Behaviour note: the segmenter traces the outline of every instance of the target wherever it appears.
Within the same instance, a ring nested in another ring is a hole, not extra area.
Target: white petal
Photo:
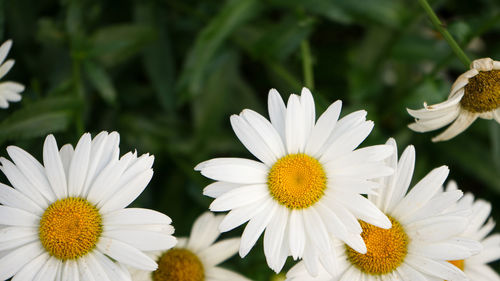
[[[91,137],[89,133],[85,133],[80,139],[76,147],[69,167],[68,182],[68,190],[69,196],[76,197],[80,196],[82,194],[85,181],[87,175],[88,167],[90,159],[91,141]]]
[[[383,209],[387,212],[392,211],[399,202],[403,199],[407,192],[410,185],[413,174],[415,163],[415,150],[413,146],[409,145],[403,152],[398,163],[397,162],[397,167],[393,177],[393,180],[390,185],[384,188],[383,192],[385,199],[384,198],[381,200],[385,201]]]
[[[325,144],[335,127],[340,114],[342,105],[342,101],[338,100],[329,106],[328,108],[320,117],[313,128],[310,136],[307,142],[305,150],[306,154],[311,155],[315,157],[319,157],[319,152]]]
[[[375,204],[374,204],[366,198],[358,194],[353,194],[346,192],[336,192],[334,200],[344,202],[344,206],[359,219],[376,226],[382,228],[387,229],[391,228],[392,224],[385,214],[378,209]]]
[[[203,263],[206,267],[210,267],[215,266],[230,258],[232,256],[237,253],[240,245],[240,238],[234,238],[230,239],[226,239],[218,242],[203,250],[198,253],[198,256],[204,261]]]
[[[352,151],[361,144],[362,141],[369,135],[373,128],[374,124],[372,121],[365,121],[343,134],[338,136],[334,141],[330,143],[328,147],[320,158],[320,161],[324,163],[331,161],[337,157]]]
[[[39,190],[41,191],[42,195],[46,198],[51,202],[57,201],[55,195],[48,182],[43,166],[34,158],[30,154],[18,147],[12,146],[7,147],[7,152],[21,172],[23,173],[28,181]]]
[[[0,63],[1,65],[7,56],[12,45],[12,40],[10,39],[8,40],[6,40],[0,47]]]
[[[245,147],[256,157],[261,161],[270,167],[277,159],[275,154],[267,144],[265,140],[259,134],[251,125],[246,119],[241,116],[233,115],[230,118],[231,125],[234,131],[238,138]]]
[[[157,265],[156,262],[142,252],[135,248],[125,243],[115,240],[104,237],[101,237],[97,245],[97,249],[103,253],[120,262],[135,268],[141,269],[142,270],[153,271],[157,269]]]
[[[11,227],[4,227],[0,229],[0,251],[12,249],[34,241],[39,240],[38,235],[38,230],[34,227],[25,227],[13,226]]]
[[[285,126],[286,112],[286,108],[283,100],[280,95],[275,89],[270,89],[268,97],[268,109],[271,122],[274,127],[281,137],[283,142],[287,141],[286,140]]]
[[[41,254],[42,254],[43,250],[38,240],[37,242],[31,243],[9,252],[9,253],[0,259],[0,268],[2,269],[0,272],[0,280],[6,280],[14,275],[24,266],[29,262]]]
[[[67,184],[66,177],[63,165],[60,157],[59,152],[56,141],[53,135],[48,135],[45,140],[44,144],[43,153],[43,158],[45,170],[48,180],[49,181],[53,191],[58,198],[67,198]]]
[[[108,276],[103,268],[101,264],[95,257],[93,253],[89,253],[84,257],[83,258],[93,276],[96,281],[112,281]]]
[[[467,129],[477,118],[478,114],[470,112],[466,110],[462,110],[459,114],[458,118],[456,119],[454,123],[447,128],[444,132],[437,136],[432,139],[433,142],[441,141],[445,141],[450,139],[456,136]]]
[[[205,176],[212,179],[226,182],[248,184],[267,183],[267,178],[268,168],[263,164],[259,162],[247,159],[237,158],[216,158],[200,163],[194,169],[200,171]]]
[[[257,134],[259,134],[262,139],[273,153],[276,158],[280,158],[286,154],[284,144],[277,130],[273,126],[270,122],[261,115],[252,110],[246,109],[242,111],[242,115],[254,129]]]
[[[220,223],[219,228],[220,232],[225,232],[233,229],[239,226],[244,223],[250,219],[258,213],[266,206],[274,200],[270,198],[263,202],[259,201],[242,207],[231,210],[224,218],[222,222]]]
[[[217,198],[223,194],[224,194],[229,191],[242,186],[239,184],[230,183],[224,182],[214,182],[205,187],[203,191],[203,195],[213,198]]]
[[[50,257],[41,268],[37,274],[37,275],[34,280],[35,281],[51,281],[55,280],[58,273],[61,269],[62,263],[61,261],[53,257]]]
[[[98,167],[103,167],[107,165],[100,163],[110,159],[109,155],[112,154],[113,150],[108,148],[108,151],[104,151],[108,137],[108,133],[104,131],[95,136],[91,143],[91,147],[88,170],[83,189],[83,194],[87,194],[90,187],[101,170],[98,170]]]
[[[0,225],[21,226],[33,227],[38,225],[40,218],[36,215],[26,211],[19,209],[6,206],[0,205]]]
[[[24,210],[37,215],[41,215],[43,213],[43,209],[29,198],[22,193],[17,190],[6,185],[0,183],[0,204]]]
[[[78,266],[77,262],[73,260],[67,260],[64,264],[62,270],[62,279],[63,281],[70,280],[75,281],[79,281],[79,277]]]
[[[406,195],[404,199],[400,201],[393,211],[394,214],[398,214],[400,220],[411,214],[417,210],[431,199],[441,188],[449,173],[449,169],[445,166],[443,166],[434,169],[430,172],[414,186],[410,192]]]
[[[140,250],[145,251],[167,250],[173,247],[177,243],[176,239],[172,236],[164,233],[154,232],[148,231],[139,228],[135,230],[123,230],[125,229],[104,231],[102,234],[105,238],[106,237],[124,242]]]
[[[253,247],[258,239],[269,223],[274,215],[278,207],[277,203],[268,201],[268,203],[264,205],[263,209],[252,218],[249,222],[245,228],[241,237],[241,242],[239,251],[240,257],[245,257],[248,253]]]
[[[14,60],[10,59],[9,59],[0,66],[0,79],[4,77],[10,70],[13,66],[15,62]]]
[[[412,257],[407,259],[408,264],[417,269],[421,271],[434,277],[439,277],[440,279],[451,280],[467,280],[463,272],[452,264],[445,261],[437,261],[427,258],[412,255]]]
[[[15,189],[19,191],[27,197],[28,197],[36,204],[45,209],[48,205],[46,198],[42,195],[41,191],[31,184],[26,177],[22,173],[13,163],[6,159],[0,156],[0,161],[2,165],[1,169],[12,185]]]
[[[109,200],[103,204],[100,210],[103,214],[112,211],[119,209],[124,208],[134,201],[142,192],[150,181],[153,175],[153,171],[154,170],[150,169],[145,171],[129,182],[120,188],[120,192],[114,196]]]
[[[74,152],[73,146],[70,144],[66,144],[62,146],[59,152],[60,157],[64,168],[65,174],[65,175],[69,175],[69,168]]]
[[[455,120],[459,115],[460,111],[460,107],[457,105],[451,112],[447,112],[445,115],[431,119],[422,119],[418,120],[414,123],[407,125],[412,130],[418,132],[426,132],[438,129],[443,127],[449,124]]]
[[[269,197],[269,190],[266,184],[258,184],[256,185],[246,185],[232,190],[222,195],[211,203],[209,207],[211,211],[226,211],[247,205],[257,201],[261,201],[264,199]]]
[[[117,280],[124,281],[130,281],[131,279],[130,273],[122,266],[120,266],[115,263],[98,251],[93,251],[93,255],[97,262],[101,264],[102,265],[102,269],[104,270],[111,281]],[[65,279],[68,280],[74,280],[72,279]],[[64,279],[61,281],[65,281]]]
[[[292,94],[289,99],[287,107],[285,124],[286,140],[286,145],[288,154],[295,154],[300,152],[304,150],[305,144],[305,121],[299,98],[297,95]]]
[[[192,227],[188,242],[187,247],[193,251],[197,252],[208,247],[219,237],[220,233],[218,228],[224,217],[223,215],[219,215],[215,216],[212,212],[206,212],[197,218]]]
[[[148,209],[136,208],[127,208],[114,211],[103,215],[103,221],[105,226],[114,225],[136,225],[159,224],[170,224],[171,220],[168,216],[162,213],[152,210]]]
[[[35,280],[35,278],[38,273],[50,257],[48,253],[44,253],[33,259],[19,270],[16,274],[12,279],[12,281],[16,281]],[[71,280],[69,279],[63,279],[66,280]]]
[[[304,87],[301,92],[300,101],[302,107],[304,119],[304,133],[307,139],[309,137],[313,128],[315,124],[316,119],[315,108],[314,100],[310,90]]]
[[[283,247],[287,224],[288,222],[288,209],[283,206],[278,206],[275,214],[272,218],[265,231],[264,236],[264,251],[266,258],[268,264],[270,268],[277,272],[281,271],[286,259],[286,254],[283,261],[280,252],[282,247]]]
[[[102,170],[89,188],[89,191],[87,197],[91,202],[95,202],[96,204],[103,203],[111,197],[112,197],[119,191],[119,187],[118,182],[123,174],[125,170],[134,156],[133,153],[130,152],[126,154],[118,161],[113,160],[104,168]]]
[[[218,267],[212,267],[214,268],[207,269],[206,275],[207,279],[207,281],[211,280],[218,281],[251,281],[245,277],[241,275],[226,269]]]
[[[306,236],[304,226],[303,219],[301,211],[295,209],[290,211],[289,226],[289,242],[290,252],[292,256],[295,260],[302,257],[304,250],[306,242]]]

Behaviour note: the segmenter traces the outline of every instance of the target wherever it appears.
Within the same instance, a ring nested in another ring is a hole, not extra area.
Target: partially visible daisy
[[[214,216],[211,212],[206,212],[198,218],[193,225],[189,238],[178,238],[178,244],[173,248],[166,251],[159,251],[148,253],[157,262],[159,266],[157,270],[151,273],[146,271],[136,270],[132,271],[132,281],[248,281],[250,280],[232,271],[216,266],[238,252],[240,238],[234,238],[222,240],[214,243],[220,234],[218,227],[224,216]]]
[[[7,151],[13,162],[0,157],[1,169],[14,188],[0,183],[0,267],[0,281],[11,277],[15,280],[44,280],[101,281],[132,280],[125,265],[151,271],[157,268],[157,263],[142,251],[165,250],[175,246],[176,240],[172,235],[174,230],[169,217],[153,210],[126,207],[140,195],[152,177],[153,156],[146,154],[137,157],[136,153],[129,152],[119,158],[119,134],[103,132],[92,139],[89,133],[83,134],[74,150],[68,143],[59,150],[55,138],[50,134],[45,140],[43,151],[43,166],[27,152],[18,147],[8,146]]]
[[[460,237],[467,226],[468,221],[466,209],[458,211],[454,210],[448,211],[462,196],[462,192],[458,190],[442,192],[442,185],[448,174],[448,168],[444,166],[433,170],[422,179],[408,192],[414,168],[415,152],[413,146],[409,146],[403,153],[398,163],[396,153],[388,162],[395,170],[395,175],[381,179],[384,188],[377,194],[370,194],[368,198],[389,217],[392,223],[392,229],[383,229],[365,222],[361,222],[363,229],[362,236],[367,246],[368,250],[366,254],[359,253],[343,243],[338,242],[336,252],[340,253],[339,258],[340,275],[333,277],[323,268],[316,278],[308,275],[302,262],[293,267],[288,273],[288,280],[307,281],[364,281],[397,280],[426,281],[445,280],[452,281],[467,280],[465,274],[459,269],[447,261],[465,259],[481,250],[481,244],[472,239]],[[388,143],[396,149],[396,142],[391,138]]]
[[[468,128],[477,118],[490,119],[494,119],[500,124],[500,62],[487,58],[475,60],[471,64],[471,69],[459,76],[452,86],[450,94],[447,100],[441,103],[434,105],[428,105],[424,103],[424,109],[415,110],[407,109],[410,115],[416,118],[415,123],[410,124],[409,128],[418,132],[426,132],[438,129],[452,123],[445,131],[432,139],[435,142],[448,140],[456,136]]]
[[[450,261],[459,268],[464,271],[467,276],[470,280],[493,281],[500,281],[500,276],[486,264],[500,259],[500,234],[487,235],[495,228],[495,223],[492,218],[489,218],[491,210],[491,204],[484,200],[478,199],[474,201],[474,197],[471,193],[467,193],[457,204],[456,209],[461,210],[471,208],[472,210],[467,227],[460,236],[478,241],[483,245],[483,250],[478,254],[463,260]],[[457,184],[452,180],[447,186],[447,190],[457,190]]]
[[[371,179],[392,174],[393,170],[382,161],[393,153],[393,148],[385,144],[356,149],[373,129],[373,121],[366,121],[366,111],[358,111],[339,119],[342,101],[336,101],[316,120],[314,100],[309,90],[304,87],[300,97],[292,93],[286,107],[277,90],[270,90],[268,102],[270,121],[254,111],[245,108],[240,115],[231,116],[231,124],[237,136],[246,148],[261,161],[238,158],[217,158],[200,163],[195,168],[205,176],[218,181],[204,188],[205,195],[215,198],[209,209],[216,212],[229,211],[218,228],[224,233],[249,221],[242,235],[239,253],[242,258],[249,252],[264,231],[264,250],[268,265],[276,272],[280,271],[289,255],[295,259],[303,258],[312,275],[317,273],[318,264],[315,258],[319,252],[330,252],[330,234],[343,241],[360,252],[366,252],[366,247],[360,235],[362,229],[357,219],[361,219],[382,228],[391,228],[391,222],[376,206],[361,194],[375,193],[379,185]],[[336,269],[334,256],[323,255],[321,262],[334,273]]]
[[[20,92],[24,91],[25,86],[19,83],[10,81],[0,82],[0,108],[8,108],[10,102],[17,102],[21,100]],[[5,60],[10,49],[12,45],[12,40],[8,40],[0,46],[0,79],[4,77],[10,70],[13,66],[15,62],[13,59]]]

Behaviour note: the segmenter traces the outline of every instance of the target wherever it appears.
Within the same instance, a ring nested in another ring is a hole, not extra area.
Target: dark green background
[[[0,38],[15,40],[9,56],[17,62],[5,79],[19,81],[27,86],[22,101],[0,112],[0,155],[6,156],[5,147],[11,144],[18,145],[40,158],[44,135],[54,132],[60,145],[69,142],[75,144],[82,132],[117,131],[121,134],[122,153],[136,148],[141,153],[149,152],[155,155],[154,176],[149,186],[133,205],[164,211],[172,218],[177,235],[187,235],[194,219],[207,209],[212,199],[202,196],[202,187],[211,182],[192,170],[198,162],[220,156],[252,157],[237,140],[229,125],[229,116],[249,107],[267,116],[267,91],[276,87],[285,98],[291,93],[299,93],[304,83],[303,74],[304,44],[309,45],[314,69],[314,95],[319,113],[338,98],[344,101],[343,115],[359,109],[367,109],[369,119],[375,120],[375,129],[362,145],[381,144],[391,135],[397,140],[400,150],[412,143],[417,149],[416,180],[437,166],[448,165],[451,169],[450,177],[457,180],[460,187],[497,205],[500,199],[500,126],[493,121],[478,120],[464,133],[449,142],[431,143],[430,138],[439,132],[420,134],[408,130],[407,126],[412,120],[404,108],[421,108],[423,101],[434,103],[444,100],[454,79],[466,70],[439,34],[435,32],[417,1],[375,0],[364,1],[342,0],[327,1],[315,0],[251,0],[231,1],[209,0],[109,0],[48,1],[14,0],[0,2]],[[500,3],[496,0],[444,0],[431,2],[437,13],[471,59],[486,57],[500,60]],[[238,271],[255,280],[269,280],[273,273],[267,268],[260,241],[246,259],[233,258],[223,265]],[[222,236],[227,237],[241,234],[241,227]],[[494,206],[493,216],[500,220],[500,206]]]

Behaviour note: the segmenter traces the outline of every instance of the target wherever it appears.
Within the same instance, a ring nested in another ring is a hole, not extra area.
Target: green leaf
[[[282,61],[298,50],[302,41],[308,37],[312,31],[314,26],[314,21],[310,18],[299,20],[294,16],[286,18],[278,23],[272,23],[267,26],[249,27],[255,29],[252,31],[261,33],[258,39],[253,42],[249,42],[249,40],[244,38],[245,34],[238,34],[240,42],[247,42],[254,56],[269,60],[269,59]]]
[[[91,61],[84,61],[84,67],[85,71],[91,83],[96,89],[103,99],[110,104],[116,104],[116,91],[113,85],[111,78],[103,67]]]
[[[21,109],[12,114],[0,123],[0,144],[7,140],[24,139],[37,137],[67,129],[73,117],[73,111],[77,108],[81,106],[81,100],[71,97],[51,97],[28,104]]]
[[[91,57],[95,57],[108,66],[114,65],[124,61],[135,55],[140,51],[148,44],[155,40],[156,34],[153,28],[145,25],[133,24],[118,24],[115,25],[104,27],[95,32],[91,38],[91,49],[89,53]]]
[[[186,61],[180,80],[180,87],[184,89],[186,86],[189,95],[193,96],[199,94],[203,87],[207,72],[207,68],[216,52],[225,40],[240,26],[254,18],[258,14],[259,8],[259,2],[255,0],[242,0],[238,1],[228,1],[224,7],[220,11],[197,36],[195,44],[188,54]]]
[[[69,125],[71,117],[67,111],[60,111],[58,112],[50,112],[42,113],[37,116],[25,116],[25,118],[20,118],[14,122],[8,122],[0,124],[0,142],[3,142],[7,140],[20,139],[24,139],[42,136],[47,134],[65,130]]]
[[[161,9],[152,4],[149,5],[144,2],[140,2],[135,9],[135,16],[138,23],[147,25],[158,29],[158,34],[157,39],[148,46],[145,47],[142,53],[143,57],[143,63],[147,73],[151,81],[160,103],[168,112],[172,112],[175,107],[174,69],[174,60],[171,48],[171,42],[168,34],[166,18],[166,13]]]

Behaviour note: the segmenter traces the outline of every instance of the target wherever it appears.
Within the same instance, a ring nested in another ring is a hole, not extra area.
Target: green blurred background
[[[375,129],[362,145],[381,144],[392,135],[397,141],[401,152],[408,144],[414,144],[418,153],[414,183],[436,166],[447,165],[451,168],[451,176],[463,189],[497,204],[500,200],[500,126],[492,121],[478,120],[469,130],[447,143],[431,143],[430,138],[439,132],[420,134],[410,131],[406,125],[412,121],[405,108],[420,108],[423,102],[436,103],[446,99],[451,84],[465,69],[439,34],[434,29],[417,1],[375,0],[364,1],[342,0],[325,1],[317,0],[242,0],[238,1],[198,0],[60,0],[5,0],[0,2],[0,38],[15,41],[9,56],[17,61],[7,78],[27,85],[22,101],[0,112],[0,155],[6,156],[5,147],[15,143],[40,158],[44,135],[54,132],[60,145],[68,142],[75,143],[83,132],[118,131],[121,135],[122,153],[136,148],[139,153],[155,154],[153,181],[133,205],[156,209],[170,215],[177,235],[186,236],[194,219],[208,208],[212,199],[202,196],[202,188],[210,182],[192,169],[200,161],[219,156],[252,157],[237,140],[229,125],[229,116],[249,107],[267,116],[267,93],[270,88],[276,88],[286,98],[306,85],[311,87],[320,113],[337,98],[344,100],[343,115],[362,108],[368,110],[368,118],[375,121]],[[500,2],[496,0],[443,0],[430,2],[438,15],[471,59],[486,57],[500,60]],[[234,257],[223,265],[256,280],[270,280],[275,274],[266,266],[261,240],[246,258]],[[500,206],[494,206],[493,216],[500,220]],[[221,237],[240,235],[241,227]],[[311,76],[304,75],[303,67],[314,70]]]

